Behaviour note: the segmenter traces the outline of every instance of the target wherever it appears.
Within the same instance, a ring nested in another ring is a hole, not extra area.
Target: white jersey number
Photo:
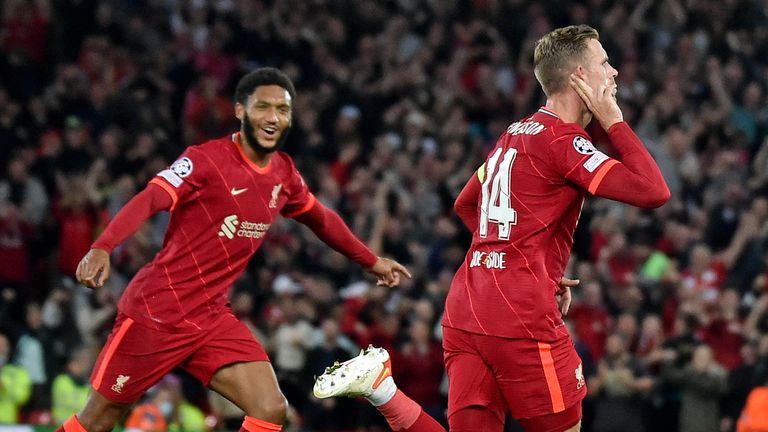
[[[511,227],[517,223],[517,213],[510,205],[510,179],[511,169],[517,154],[517,149],[509,148],[504,154],[503,158],[499,164],[502,149],[498,148],[488,161],[485,178],[482,184],[481,194],[482,198],[479,231],[479,236],[484,239],[487,235],[489,222],[498,223],[498,236],[500,240],[506,240],[510,238]]]

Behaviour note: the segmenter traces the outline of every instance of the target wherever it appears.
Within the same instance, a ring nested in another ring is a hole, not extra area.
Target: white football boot
[[[370,345],[365,349],[359,355],[342,363],[336,362],[331,366],[326,368],[324,373],[316,379],[313,390],[314,396],[321,399],[340,396],[349,397],[361,397],[370,398],[379,387],[385,382],[385,387],[392,387],[392,395],[396,389],[391,378],[391,361],[388,352],[382,348],[376,348]]]

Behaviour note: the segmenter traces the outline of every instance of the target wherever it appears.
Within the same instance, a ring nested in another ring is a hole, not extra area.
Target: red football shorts
[[[525,422],[531,425],[538,424],[547,424],[547,431],[567,430],[580,420],[581,409],[571,409],[586,396],[586,385],[581,362],[570,337],[547,343],[529,339],[512,339],[475,334],[443,326],[444,357],[449,381],[448,417],[451,430],[465,423],[460,419],[462,410],[472,411],[471,407],[483,407],[492,413],[502,426],[508,411],[518,420],[535,418],[545,416],[546,422]],[[460,418],[453,418],[456,413]]]
[[[143,393],[176,367],[183,368],[207,386],[215,372],[226,365],[240,362],[269,361],[267,354],[246,326],[231,313],[223,314],[211,328],[197,332],[166,332],[147,327],[120,313],[117,318],[112,331],[96,362],[91,378],[91,385],[103,396],[114,403],[129,404],[139,399]]]

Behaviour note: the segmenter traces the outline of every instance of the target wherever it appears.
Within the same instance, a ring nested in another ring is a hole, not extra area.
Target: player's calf
[[[85,405],[78,414],[71,417],[60,427],[55,432],[104,432],[111,431],[117,423],[125,414],[130,406],[125,404],[119,404],[109,401],[96,391],[92,391]]]

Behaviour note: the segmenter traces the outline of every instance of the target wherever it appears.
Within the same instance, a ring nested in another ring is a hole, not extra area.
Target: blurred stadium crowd
[[[298,90],[291,133],[286,147],[320,200],[338,211],[374,250],[408,265],[415,277],[395,290],[374,287],[361,271],[293,221],[276,221],[250,269],[232,290],[232,307],[267,347],[292,408],[290,431],[384,430],[384,421],[365,403],[349,400],[318,401],[309,396],[313,377],[336,358],[346,358],[370,343],[391,350],[398,385],[437,418],[444,416],[445,404],[439,321],[452,274],[461,261],[471,237],[451,211],[454,198],[508,124],[536,109],[544,100],[532,73],[534,41],[554,27],[583,22],[596,27],[618,73],[620,103],[625,116],[656,158],[674,195],[663,208],[647,212],[600,199],[585,202],[568,275],[581,279],[568,321],[584,363],[591,395],[585,403],[584,431],[732,431],[751,389],[768,385],[768,100],[768,2],[757,0],[466,0],[451,2],[432,0],[357,1],[353,0],[3,0],[0,47],[0,423],[60,423],[83,404],[92,360],[111,329],[117,300],[129,279],[160,247],[168,214],[160,214],[114,252],[111,282],[93,293],[72,280],[77,263],[114,213],[187,146],[233,132],[238,125],[232,114],[233,87],[241,75],[261,64],[280,67],[294,79]],[[180,372],[155,387],[137,410],[163,413],[168,430],[238,429],[243,415]]]

